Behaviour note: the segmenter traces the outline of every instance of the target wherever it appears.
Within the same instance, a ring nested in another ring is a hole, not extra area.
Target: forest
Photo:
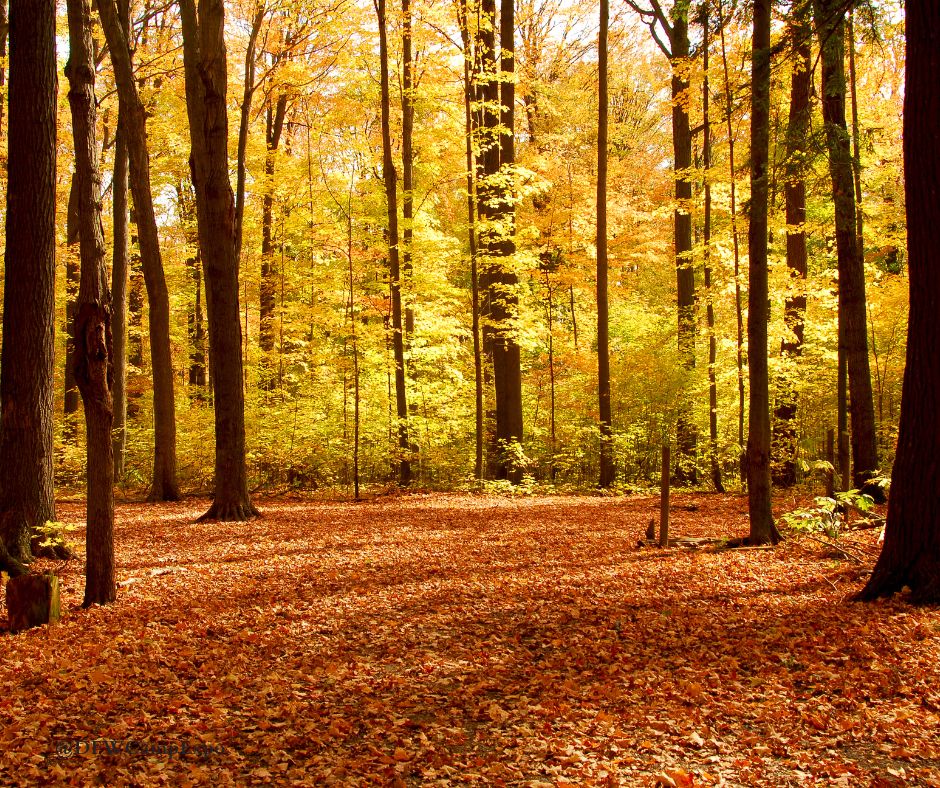
[[[940,6],[922,0],[400,0],[0,0],[0,186],[5,194],[0,396],[0,569],[9,619],[0,705],[14,754],[0,756],[0,779],[159,781],[155,763],[192,782],[297,782],[304,762],[322,782],[657,785],[851,783],[940,785],[936,743],[940,581],[940,273],[932,234],[940,215]],[[16,675],[38,682],[52,670],[62,679],[29,714]],[[257,713],[234,721],[232,683],[252,690]],[[122,682],[148,702],[142,714],[115,692]],[[86,718],[70,695],[92,692],[95,713]],[[745,685],[774,687],[759,710]]]

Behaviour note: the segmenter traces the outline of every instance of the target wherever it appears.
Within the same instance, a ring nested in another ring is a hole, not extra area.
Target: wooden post
[[[667,442],[662,447],[661,491],[659,545],[662,549],[668,546],[669,530],[669,505],[670,483],[670,447]]]
[[[830,428],[827,432],[826,453],[826,459],[829,465],[826,474],[826,496],[830,498],[834,498],[835,486],[835,456],[834,429]]]
[[[9,619],[9,628],[11,632],[17,632],[33,627],[58,621],[60,616],[59,585],[57,576],[48,573],[41,575],[26,575],[10,579],[6,587],[6,602]]]

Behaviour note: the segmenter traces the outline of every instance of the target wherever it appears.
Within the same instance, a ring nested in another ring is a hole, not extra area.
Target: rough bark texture
[[[391,149],[389,70],[385,0],[378,0],[376,6],[378,17],[380,44],[381,115],[383,154],[383,174],[386,196],[388,228],[388,257],[391,304],[391,323],[393,352],[398,445],[399,454],[398,463],[399,485],[406,486],[411,482],[411,471],[409,457],[410,449],[408,435],[408,413],[404,363],[404,347],[397,195],[397,180]]]
[[[11,575],[23,574],[31,557],[30,544],[31,529],[55,519],[52,466],[55,237],[56,129],[55,3],[50,0],[12,0],[10,8],[8,167],[4,269],[3,341],[0,357],[0,566]]]
[[[56,622],[60,619],[59,578],[52,574],[33,574],[11,579],[6,587],[6,605],[8,613],[9,630],[14,633],[30,628]]]
[[[870,580],[859,596],[863,599],[873,599],[909,587],[914,602],[940,603],[940,411],[937,406],[940,401],[940,323],[940,270],[936,255],[936,232],[940,222],[940,158],[937,154],[936,133],[940,123],[940,6],[932,0],[906,0],[906,32],[907,48],[904,123],[904,150],[910,302],[907,349],[896,460],[893,469],[884,546]]]
[[[864,266],[856,241],[856,214],[851,152],[845,112],[846,86],[844,63],[844,31],[845,3],[841,0],[813,0],[816,29],[822,53],[823,111],[835,210],[835,220],[839,278],[839,316],[847,366],[851,424],[852,475],[855,485],[861,487],[878,470],[878,462],[873,400],[868,349]]]
[[[483,294],[484,346],[491,359],[495,397],[495,430],[489,456],[492,473],[497,479],[507,479],[515,483],[521,481],[523,470],[516,461],[515,450],[521,443],[523,435],[521,357],[516,335],[516,319],[518,310],[517,275],[513,268],[515,208],[512,188],[508,183],[514,163],[514,0],[503,0],[500,11],[500,62],[496,69],[495,4],[492,0],[483,0],[482,15],[487,20],[480,33],[480,97],[485,103],[482,109],[481,138],[482,178],[477,187],[481,254],[480,284]]]
[[[797,444],[795,370],[788,361],[802,355],[806,306],[807,250],[805,229],[806,213],[805,161],[807,154],[812,89],[810,28],[807,5],[803,4],[793,8],[790,25],[790,35],[793,42],[793,70],[791,76],[790,104],[786,138],[786,152],[784,193],[787,230],[786,259],[790,277],[790,285],[785,302],[785,320],[788,331],[781,343],[781,354],[784,364],[782,374],[777,378],[772,444],[772,477],[775,485],[788,488],[796,483]]]
[[[86,0],[67,0],[70,56],[65,71],[68,80],[78,189],[81,261],[81,275],[75,324],[75,353],[73,366],[85,413],[87,462],[86,467],[86,583],[83,605],[106,604],[115,600],[113,532],[114,522],[113,493],[113,463],[111,430],[113,421],[112,384],[113,380],[111,314],[100,203],[101,184],[95,136],[96,104],[94,90],[94,68],[90,2]]]
[[[78,256],[70,250],[65,263],[65,281],[66,295],[65,318],[65,348],[63,397],[64,437],[70,441],[74,440],[76,427],[76,415],[81,401],[75,381],[72,360],[74,349],[74,327],[80,271]],[[66,243],[70,248],[79,244],[78,187],[76,174],[72,173],[70,184],[66,218]]]
[[[748,333],[749,383],[749,431],[747,445],[748,485],[750,526],[749,544],[762,544],[779,541],[771,508],[770,444],[771,440],[769,398],[767,345],[768,339],[768,271],[767,264],[769,121],[770,117],[770,46],[771,0],[755,0],[753,15],[751,130],[751,199],[748,243],[749,251]]]
[[[598,75],[599,93],[597,159],[596,240],[597,258],[596,263],[598,378],[600,446],[599,487],[608,488],[614,481],[609,345],[608,268],[607,247],[607,171],[608,139],[608,29],[609,6],[608,0],[600,0],[598,51]]]
[[[214,395],[215,425],[215,487],[213,504],[202,519],[243,520],[258,514],[249,497],[246,474],[242,341],[239,307],[238,263],[235,245],[235,205],[229,175],[227,144],[228,137],[226,52],[224,42],[224,6],[222,0],[197,0],[181,0],[186,92],[191,144],[190,167],[196,201],[199,242],[205,278],[210,344],[210,374]]]
[[[154,461],[152,481],[148,501],[178,500],[180,496],[176,475],[176,435],[174,379],[170,342],[170,320],[169,299],[162,261],[151,187],[145,111],[137,91],[127,38],[114,0],[100,0],[98,7],[110,54],[118,89],[120,110],[124,122],[130,169],[130,187],[133,195],[141,259],[148,301],[149,327],[153,384],[154,436]]]

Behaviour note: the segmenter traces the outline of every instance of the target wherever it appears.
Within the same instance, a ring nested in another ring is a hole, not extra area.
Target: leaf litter
[[[83,562],[61,566],[63,622],[0,639],[0,784],[250,785],[312,783],[328,785],[702,785],[940,785],[940,617],[935,609],[911,608],[898,599],[863,605],[849,600],[870,570],[809,539],[794,538],[768,551],[644,547],[638,543],[659,506],[657,499],[588,497],[512,498],[417,493],[358,503],[265,502],[262,519],[244,523],[193,523],[207,503],[117,505],[118,601],[107,608],[80,609]],[[693,539],[746,535],[746,499],[729,495],[675,494],[670,530]],[[876,554],[877,531],[858,531],[841,540],[863,556]],[[60,518],[79,523],[84,515],[77,504],[61,504]]]

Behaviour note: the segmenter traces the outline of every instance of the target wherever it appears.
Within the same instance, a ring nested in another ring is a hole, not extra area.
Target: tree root
[[[199,517],[196,522],[218,521],[223,522],[240,522],[261,517],[259,510],[253,506],[249,500],[245,502],[233,502],[222,504],[214,502],[208,511]]]

